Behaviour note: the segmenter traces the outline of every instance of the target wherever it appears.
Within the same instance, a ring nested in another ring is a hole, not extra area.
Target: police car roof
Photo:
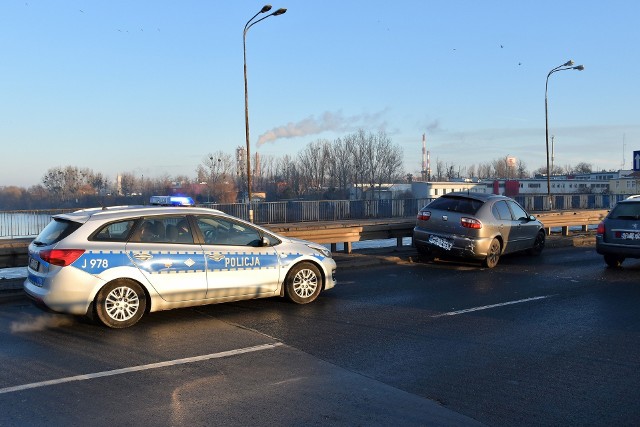
[[[215,209],[200,207],[168,206],[158,206],[154,205],[150,206],[134,205],[129,206],[115,206],[99,208],[92,208],[84,209],[68,213],[53,215],[53,217],[83,223],[93,217],[107,220],[112,219],[153,215],[167,215],[179,213],[200,214],[209,214],[214,213],[226,216],[228,215],[221,211]]]

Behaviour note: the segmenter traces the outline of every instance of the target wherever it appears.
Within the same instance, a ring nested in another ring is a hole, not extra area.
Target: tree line
[[[294,156],[288,154],[280,157],[261,156],[258,161],[252,161],[252,193],[263,193],[268,201],[292,199],[348,199],[353,188],[360,197],[368,190],[380,189],[383,184],[411,182],[415,180],[446,181],[463,178],[488,179],[520,179],[530,177],[524,161],[514,163],[507,157],[466,167],[437,159],[429,176],[423,170],[415,174],[405,173],[402,149],[383,131],[374,133],[359,130],[334,140],[319,139],[309,143]],[[46,171],[39,184],[28,188],[13,186],[0,187],[0,210],[74,208],[126,204],[147,204],[150,195],[170,194],[180,191],[192,196],[199,203],[232,203],[241,200],[247,189],[246,170],[243,158],[236,160],[236,153],[217,151],[203,156],[201,163],[195,166],[194,175],[146,177],[125,171],[115,179],[89,169],[72,166],[54,167]],[[554,167],[552,174],[563,174],[591,172],[591,164],[580,163],[576,166]],[[541,167],[533,173],[546,175],[546,167]]]
[[[199,202],[234,203],[246,193],[246,169],[236,159],[235,153],[217,152],[206,154],[196,167],[193,176],[181,175],[175,176],[143,177],[130,172],[123,172],[115,179],[89,169],[72,166],[54,167],[46,171],[39,184],[26,188],[14,186],[0,187],[0,210],[68,208],[121,204],[145,203],[152,194],[170,194],[181,189],[186,193],[197,193],[195,198]],[[402,181],[405,175],[402,159],[402,149],[384,132],[371,133],[360,130],[333,141],[321,139],[308,143],[296,156],[286,155],[281,157],[261,156],[258,162],[252,160],[252,193],[265,193],[267,200],[298,199],[347,199],[352,185],[364,189],[379,186],[385,183]]]

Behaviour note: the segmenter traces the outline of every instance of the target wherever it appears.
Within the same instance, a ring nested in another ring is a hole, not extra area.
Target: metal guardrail
[[[269,202],[252,203],[254,223],[262,225],[288,223],[331,221],[357,220],[385,218],[413,218],[421,207],[433,199],[413,199],[377,200],[297,201]],[[0,238],[12,238],[35,237],[50,221],[52,216],[60,213],[73,211],[73,208],[64,210],[30,211],[0,211]],[[237,203],[229,204],[205,204],[200,206],[216,209],[245,220],[249,220],[249,205]]]
[[[277,202],[252,202],[254,223],[263,225],[310,222],[362,220],[396,218],[414,218],[420,208],[427,204],[433,198],[416,198],[412,199],[366,200],[281,201]],[[9,239],[28,237],[35,237],[50,221],[52,215],[75,210],[73,209],[60,210],[0,211],[0,238]],[[583,194],[581,195],[554,195],[553,205],[559,210],[602,209],[609,209],[619,201],[627,197],[626,195]],[[245,220],[249,220],[249,205],[240,203],[224,204],[206,203],[199,205],[216,209]],[[547,195],[519,195],[514,198],[529,212],[544,212],[546,208]]]
[[[73,211],[71,209],[60,209],[56,210],[31,210],[9,211],[0,211],[0,238],[7,238],[11,239],[18,238],[34,237],[38,235],[43,228],[51,221],[51,217],[56,214]]]

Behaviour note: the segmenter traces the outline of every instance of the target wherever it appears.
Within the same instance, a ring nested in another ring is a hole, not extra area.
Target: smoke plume
[[[287,124],[272,129],[259,136],[258,142],[258,146],[268,142],[273,142],[279,139],[300,137],[317,134],[327,131],[339,132],[356,130],[358,128],[369,128],[373,127],[383,129],[386,124],[380,120],[386,110],[373,114],[365,114],[346,117],[339,111],[335,113],[331,112],[325,112],[318,118],[311,116],[295,123],[291,122]]]

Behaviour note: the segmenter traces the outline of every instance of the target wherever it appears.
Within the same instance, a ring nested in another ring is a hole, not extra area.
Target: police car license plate
[[[449,249],[450,251],[453,246],[453,242],[451,240],[442,238],[437,236],[431,235],[428,241],[429,243],[448,251]]]
[[[35,271],[38,271],[39,265],[39,261],[34,258],[30,258],[29,261],[29,268],[30,268]]]

